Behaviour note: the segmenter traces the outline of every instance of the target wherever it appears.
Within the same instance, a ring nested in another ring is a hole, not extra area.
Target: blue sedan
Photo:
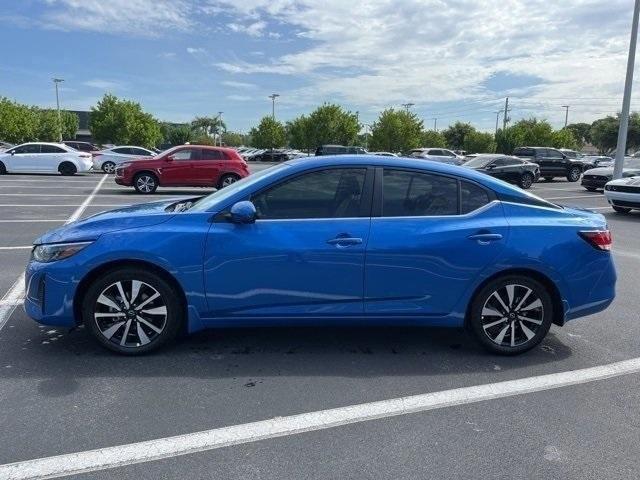
[[[122,354],[140,354],[170,343],[181,331],[192,332],[211,327],[318,324],[403,325],[466,327],[483,346],[495,353],[515,354],[530,350],[542,340],[551,326],[604,310],[614,299],[616,275],[611,253],[611,236],[602,214],[555,205],[504,182],[466,168],[421,160],[359,155],[292,160],[270,168],[205,197],[148,203],[105,212],[51,231],[35,241],[32,258],[26,270],[27,292],[24,309],[34,320],[47,325],[70,327],[83,323],[100,344]]]

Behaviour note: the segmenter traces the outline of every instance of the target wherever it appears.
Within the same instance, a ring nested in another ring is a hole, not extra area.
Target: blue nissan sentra
[[[358,155],[294,160],[277,165],[202,198],[154,202],[104,212],[59,228],[37,238],[26,273],[26,313],[41,324],[68,327],[84,324],[101,345],[125,355],[152,351],[172,341],[181,331],[192,332],[211,327],[321,324],[402,325],[466,327],[484,347],[499,354],[523,353],[541,342],[551,326],[604,310],[614,300],[616,275],[611,253],[611,236],[602,214],[555,205],[506,183],[470,169],[422,160]]]

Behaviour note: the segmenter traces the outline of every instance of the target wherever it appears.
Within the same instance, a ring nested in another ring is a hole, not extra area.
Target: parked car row
[[[59,173],[63,175],[73,175],[77,173],[89,172],[92,167],[91,155],[85,152],[81,152],[62,143],[36,142],[29,142],[8,149],[0,153],[0,174],[11,173]]]

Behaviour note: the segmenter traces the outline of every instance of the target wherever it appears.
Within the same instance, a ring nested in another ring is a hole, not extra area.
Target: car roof
[[[139,148],[151,151],[148,148],[134,145],[118,145],[108,148],[111,150],[115,148]]]

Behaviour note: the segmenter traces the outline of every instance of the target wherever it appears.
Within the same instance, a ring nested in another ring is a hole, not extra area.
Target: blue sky
[[[620,108],[633,2],[629,0],[564,0],[555,2],[535,0],[236,0],[2,0],[0,40],[0,94],[24,103],[50,107],[56,102],[51,77],[65,78],[60,98],[64,108],[89,109],[106,91],[136,101],[163,121],[188,121],[197,115],[215,115],[221,110],[229,130],[246,131],[272,110],[268,94],[278,92],[277,117],[283,121],[307,112],[323,102],[335,102],[359,113],[362,122],[371,123],[382,109],[408,103],[427,125],[442,128],[456,121],[470,121],[481,129],[492,130],[505,96],[510,96],[512,119],[534,116],[548,119],[558,127],[565,121],[562,105],[570,105],[570,121],[590,121]]]

